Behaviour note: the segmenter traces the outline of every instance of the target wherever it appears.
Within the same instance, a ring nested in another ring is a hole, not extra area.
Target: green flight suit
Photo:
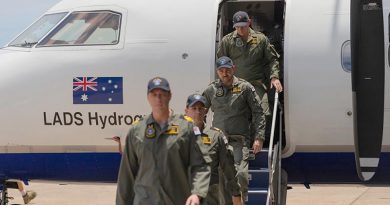
[[[131,127],[128,133],[119,171],[117,192],[116,205],[184,205],[187,199],[191,194],[195,194],[204,198],[207,195],[210,178],[210,161],[206,161],[207,157],[204,157],[200,147],[202,142],[200,136],[194,133],[195,129],[192,123],[182,115],[172,115],[168,120],[168,124],[162,128],[153,118],[151,114]]]
[[[237,172],[234,165],[234,160],[232,150],[228,149],[228,140],[224,135],[222,131],[213,127],[209,129],[204,129],[201,136],[202,138],[203,145],[206,151],[212,160],[211,163],[211,172],[210,185],[209,190],[207,196],[204,201],[203,205],[217,205],[221,204],[219,198],[219,169],[223,172],[227,179],[228,188],[233,195],[240,195],[240,187],[237,180],[236,176]]]
[[[249,82],[255,87],[255,89],[261,100],[263,110],[266,115],[270,115],[267,92],[267,88],[270,84],[270,79],[275,78],[279,78],[279,63],[278,61],[279,55],[274,48],[265,35],[259,32],[249,29],[249,35],[246,42],[234,31],[224,36],[217,51],[217,57],[227,56],[227,57],[231,58],[237,69],[234,75]]]
[[[211,109],[214,113],[212,125],[222,130],[228,138],[229,142],[233,149],[235,165],[238,172],[237,176],[241,187],[241,193],[244,200],[247,200],[248,184],[248,160],[250,143],[255,139],[264,140],[265,119],[258,95],[257,95],[253,86],[245,80],[235,77],[234,76],[232,87],[229,88],[223,85],[219,79],[209,85],[203,93],[203,95],[206,99],[206,107]],[[250,125],[252,124],[255,131],[253,136],[250,135]],[[225,195],[225,200],[229,200],[231,193]]]

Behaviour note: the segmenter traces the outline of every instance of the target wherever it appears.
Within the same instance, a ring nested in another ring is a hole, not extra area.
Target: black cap
[[[219,58],[218,58],[216,62],[216,68],[217,70],[221,68],[233,68],[233,64],[232,60],[229,57],[223,56]]]
[[[166,91],[170,91],[170,87],[168,81],[164,78],[160,77],[156,77],[154,78],[150,80],[149,79],[148,86],[148,90],[147,88],[148,93],[154,89],[158,88]]]
[[[247,13],[243,11],[240,11],[236,12],[233,16],[233,27],[242,26],[247,26],[249,21],[249,17]]]
[[[202,105],[206,105],[206,98],[201,95],[197,94],[193,94],[189,96],[187,100],[186,106],[188,107],[192,107],[195,103],[200,102],[204,104]]]

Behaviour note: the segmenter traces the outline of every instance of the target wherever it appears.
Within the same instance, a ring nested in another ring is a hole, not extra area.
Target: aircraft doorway
[[[221,40],[223,36],[233,31],[234,30],[232,20],[234,13],[238,11],[243,11],[247,12],[251,20],[252,20],[251,27],[253,30],[262,32],[267,36],[278,52],[282,53],[283,47],[284,18],[284,11],[285,3],[282,1],[242,1],[228,1],[221,4],[219,14],[219,28],[217,41]]]
[[[279,60],[280,74],[279,72],[280,79],[283,85],[283,64],[284,54],[283,50],[284,36],[284,21],[285,1],[253,1],[247,0],[245,1],[240,0],[236,1],[231,1],[221,2],[218,17],[216,44],[216,52],[219,44],[223,37],[233,31],[234,31],[232,19],[234,14],[238,11],[243,11],[247,12],[251,21],[251,28],[255,31],[263,32],[268,38],[280,56]],[[274,90],[268,92],[269,103],[270,107],[270,112],[272,112],[274,101]],[[279,138],[279,119],[276,120],[275,137]],[[269,126],[267,126],[266,137],[270,135],[271,122],[268,122]],[[285,147],[285,141],[284,122],[283,125],[283,147]],[[279,100],[283,108],[283,95],[279,95]],[[268,147],[266,140],[264,147]],[[216,74],[214,78],[218,78]]]

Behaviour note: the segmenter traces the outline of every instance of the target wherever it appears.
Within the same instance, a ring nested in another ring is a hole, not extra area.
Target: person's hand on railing
[[[276,90],[278,93],[279,93],[283,91],[283,87],[280,81],[278,81],[280,80],[276,78],[272,78],[271,81],[271,90],[274,86]]]
[[[261,151],[263,145],[263,141],[261,140],[256,139],[254,142],[252,147],[253,149],[254,154],[256,154]]]

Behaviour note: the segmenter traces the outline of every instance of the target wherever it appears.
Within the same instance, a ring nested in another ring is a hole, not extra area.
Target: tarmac
[[[288,184],[293,188],[288,190],[287,199],[287,205],[374,205],[390,205],[390,185],[386,186],[379,186],[356,184],[311,184],[308,190],[303,184]],[[37,192],[37,197],[29,204],[36,205],[115,205],[115,200],[116,184],[110,183],[79,183],[36,181],[32,181],[29,186],[26,186],[26,190],[33,190]],[[9,189],[9,196],[15,197],[9,204],[24,204],[21,195],[18,190]]]

